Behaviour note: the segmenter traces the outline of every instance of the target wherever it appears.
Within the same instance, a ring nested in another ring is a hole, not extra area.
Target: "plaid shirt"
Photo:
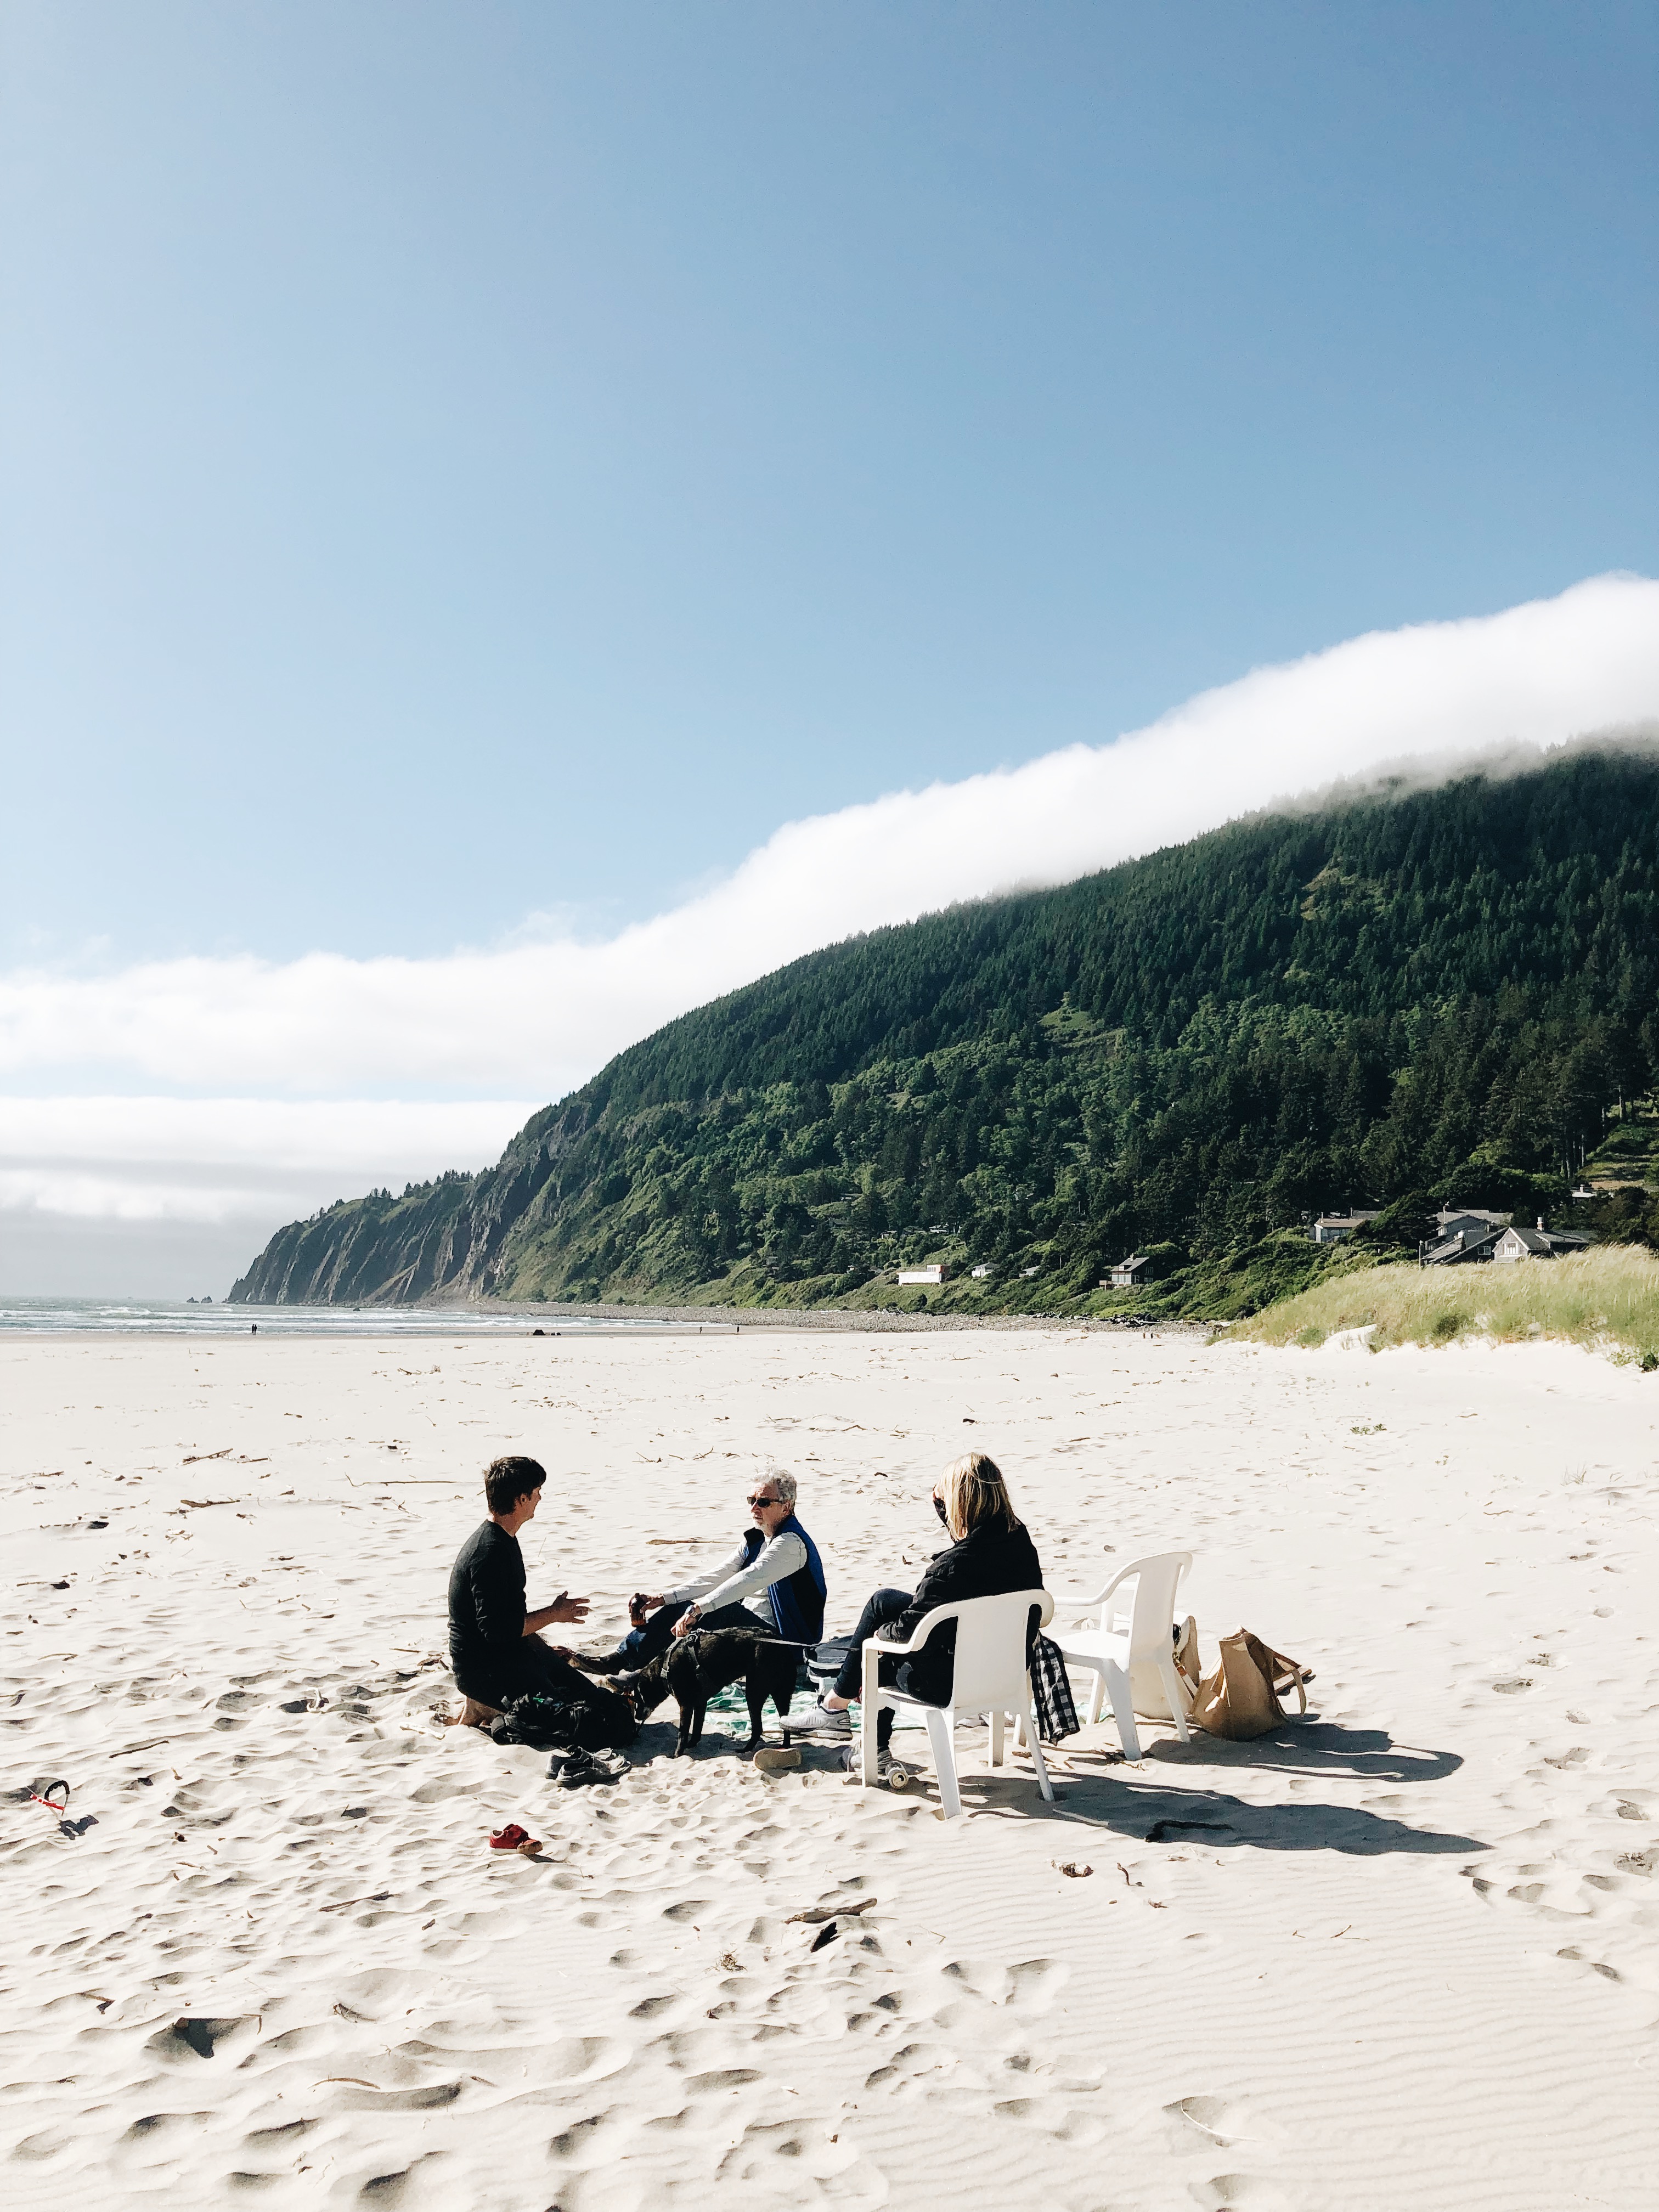
[[[1039,1733],[1043,1741],[1053,1745],[1081,1729],[1072,1695],[1066,1664],[1058,1645],[1041,1634],[1034,1641],[1030,1670],[1032,1687],[1034,1710]]]

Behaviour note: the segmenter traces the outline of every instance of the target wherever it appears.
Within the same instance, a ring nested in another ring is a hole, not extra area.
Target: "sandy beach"
[[[37,1340],[0,1346],[5,1545],[3,2144],[11,2204],[349,2205],[617,2212],[646,2207],[937,2204],[1115,2212],[1235,2205],[1299,2212],[1531,2212],[1659,2204],[1659,1542],[1653,1526],[1659,1381],[1566,1346],[1310,1353],[1063,1331],[744,1334],[740,1337],[468,1341]],[[794,1471],[842,1628],[874,1584],[911,1580],[939,1539],[926,1493],[943,1462],[972,1443],[1003,1463],[1056,1593],[1086,1592],[1137,1552],[1190,1546],[1204,1660],[1241,1623],[1317,1669],[1311,1717],[1255,1743],[1224,1744],[1148,1725],[1140,1763],[1122,1763],[1109,1722],[1054,1755],[1058,1806],[1043,1808],[1024,1763],[988,1774],[980,1733],[960,1738],[968,1818],[945,1823],[933,1790],[864,1792],[820,1749],[794,1774],[755,1774],[714,1715],[700,1759],[675,1761],[668,1707],[614,1789],[556,1791],[540,1754],[446,1728],[444,1582],[494,1454],[530,1452],[551,1478],[526,1544],[532,1601],[588,1591],[595,1632],[620,1630],[626,1592],[665,1584],[736,1539],[748,1481],[769,1460]],[[487,1832],[515,1819],[545,1843],[540,1863],[491,1857]],[[874,1900],[816,1953],[802,1910]],[[71,1837],[26,1793],[67,1779]]]

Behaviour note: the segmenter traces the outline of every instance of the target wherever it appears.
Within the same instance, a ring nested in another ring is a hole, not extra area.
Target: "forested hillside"
[[[1619,1103],[1649,1091],[1659,1064],[1659,757],[1650,751],[1582,750],[1513,780],[1470,778],[1430,793],[1375,796],[1322,813],[1251,820],[1058,890],[963,907],[824,950],[669,1024],[530,1121],[493,1170],[340,1204],[277,1235],[231,1295],[252,1301],[392,1302],[438,1295],[562,1299],[900,1302],[879,1279],[902,1262],[989,1263],[991,1281],[956,1280],[932,1303],[1107,1309],[1123,1301],[1094,1291],[1105,1264],[1134,1247],[1158,1246],[1164,1304],[1239,1311],[1324,1266],[1298,1231],[1307,1214],[1336,1206],[1389,1206],[1380,1233],[1407,1237],[1431,1200],[1549,1207]]]

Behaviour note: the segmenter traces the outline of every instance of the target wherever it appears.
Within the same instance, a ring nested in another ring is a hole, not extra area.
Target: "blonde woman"
[[[789,1717],[789,1731],[819,1740],[849,1741],[852,1730],[848,1708],[862,1689],[862,1646],[872,1634],[878,1642],[907,1643],[926,1613],[939,1605],[1042,1586],[1042,1571],[1031,1538],[1014,1510],[1002,1473],[988,1454],[974,1450],[950,1465],[933,1488],[933,1507],[953,1540],[933,1558],[914,1594],[897,1589],[878,1589],[864,1607],[832,1691],[804,1715]],[[948,1705],[952,1685],[956,1624],[951,1620],[935,1630],[920,1651],[904,1660],[884,1661],[883,1680],[930,1704]],[[890,1707],[878,1715],[878,1740],[884,1768],[895,1716]]]

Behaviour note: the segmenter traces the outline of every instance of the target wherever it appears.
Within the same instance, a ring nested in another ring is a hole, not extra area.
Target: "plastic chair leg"
[[[1103,1662],[1102,1673],[1110,1697],[1121,1747],[1126,1759],[1138,1762],[1141,1755],[1129,1678],[1125,1671],[1109,1660]]]
[[[872,1640],[866,1644],[863,1655],[862,1695],[860,1704],[860,1779],[866,1788],[878,1785],[878,1726],[881,1701],[879,1681],[879,1656]]]
[[[1158,1661],[1158,1670],[1170,1708],[1179,1741],[1185,1745],[1191,1739],[1186,1717],[1191,1693],[1184,1678],[1171,1658]]]
[[[1054,1792],[1048,1775],[1033,1712],[1029,1704],[1021,1717],[1030,1750],[1036,1771],[1042,1795],[1046,1802],[1054,1803]]]
[[[1005,1729],[1005,1716],[1000,1710],[993,1711],[988,1717],[989,1727],[989,1763],[994,1767],[1003,1765],[1005,1758],[1004,1741]]]
[[[949,1820],[961,1816],[963,1810],[954,1760],[953,1732],[954,1714],[939,1708],[928,1707],[926,1713],[927,1726],[933,1756],[943,1809]]]
[[[1097,1724],[1099,1719],[1103,1701],[1105,1685],[1103,1674],[1097,1668],[1093,1674],[1088,1709],[1087,1724],[1091,1726]]]

